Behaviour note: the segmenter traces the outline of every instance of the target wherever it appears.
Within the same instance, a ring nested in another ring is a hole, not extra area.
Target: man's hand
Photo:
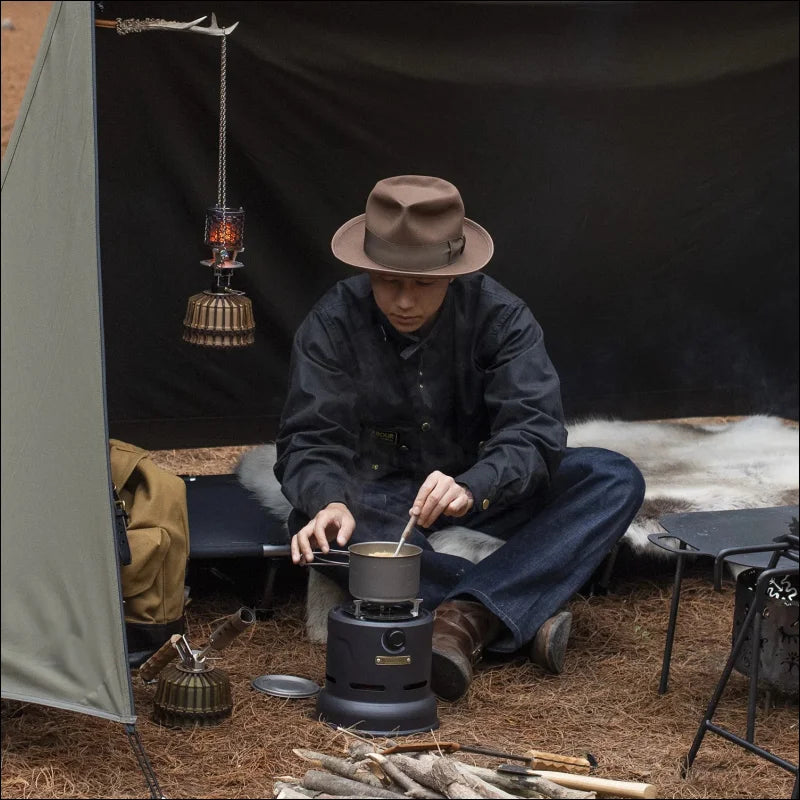
[[[355,527],[355,520],[349,509],[342,503],[336,502],[330,504],[316,514],[291,540],[291,557],[294,564],[299,564],[303,559],[307,562],[313,561],[312,547],[316,544],[323,553],[327,553],[329,549],[329,541],[335,537],[338,545],[342,548],[351,537]]]
[[[418,524],[422,527],[429,527],[443,514],[447,516],[458,517],[464,516],[473,506],[473,498],[470,492],[463,486],[455,482],[453,478],[438,471],[434,471],[425,480],[419,490],[411,510],[411,515],[418,514]]]

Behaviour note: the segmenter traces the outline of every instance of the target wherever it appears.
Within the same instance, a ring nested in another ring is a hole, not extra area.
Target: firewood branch
[[[310,762],[313,766],[327,770],[339,776],[358,781],[375,788],[383,788],[383,785],[379,779],[358,764],[344,759],[307,749],[303,748],[296,748],[292,752],[303,760]]]
[[[445,796],[419,783],[409,776],[404,773],[398,766],[390,762],[388,758],[378,753],[369,753],[368,758],[377,763],[389,778],[402,788],[407,796],[413,798],[417,798],[421,800],[438,800]]]
[[[455,759],[453,762],[461,775],[463,780],[478,796],[492,800],[507,800],[510,798],[517,799],[518,795],[510,793],[492,784],[479,776],[472,773],[467,769],[468,765]]]
[[[378,800],[405,800],[405,795],[381,788],[373,787],[359,781],[317,770],[309,770],[302,779],[302,786],[308,789],[332,794],[350,798],[374,798]]]
[[[314,792],[302,789],[295,784],[282,781],[275,781],[273,785],[273,790],[277,800],[304,800],[308,798],[313,798],[316,796]]]

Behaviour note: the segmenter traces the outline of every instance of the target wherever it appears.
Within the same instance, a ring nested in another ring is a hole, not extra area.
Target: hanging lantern
[[[244,208],[226,207],[226,34],[222,38],[220,93],[220,117],[217,204],[206,211],[204,241],[212,252],[212,258],[200,262],[212,270],[212,287],[189,298],[184,323],[183,340],[191,344],[209,347],[225,348],[246,346],[254,343],[255,324],[251,301],[240,291],[230,287],[233,271],[244,266],[237,258],[244,249]]]
[[[214,207],[207,209],[205,224],[205,244],[214,250],[225,250],[229,252],[237,253],[244,250],[244,212],[242,208],[237,209]]]

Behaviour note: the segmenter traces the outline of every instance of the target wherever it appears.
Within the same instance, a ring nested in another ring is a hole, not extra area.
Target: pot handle
[[[314,562],[309,562],[302,560],[299,565],[302,566],[309,566],[313,563],[322,566],[336,566],[349,568],[349,563],[339,562],[327,559],[321,554],[317,552],[314,552]],[[349,551],[338,550],[330,549],[326,555],[340,555],[349,556]]]

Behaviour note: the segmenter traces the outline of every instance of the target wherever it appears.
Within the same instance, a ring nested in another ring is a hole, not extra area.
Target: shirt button
[[[490,502],[488,498],[483,500],[481,506],[484,511],[488,509],[490,505]]]
[[[422,431],[425,432],[429,431],[431,427],[430,423],[426,421],[422,423],[421,428]]]

